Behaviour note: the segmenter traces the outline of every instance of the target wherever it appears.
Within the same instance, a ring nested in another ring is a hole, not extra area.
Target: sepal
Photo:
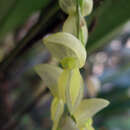
[[[40,78],[44,81],[45,85],[47,85],[51,92],[53,96],[59,97],[58,96],[58,81],[60,74],[61,76],[62,70],[62,69],[56,66],[48,64],[38,64],[40,65],[36,65],[35,68],[36,73],[40,76]]]
[[[84,47],[80,41],[76,37],[71,34],[64,32],[58,32],[60,33],[53,34],[48,36],[43,39],[43,41],[46,46],[53,56],[58,59],[61,63],[65,63],[62,61],[68,58],[69,58],[69,60],[66,60],[66,66],[64,67],[68,68],[73,68],[75,67],[80,68],[84,66],[86,59],[86,51]],[[70,64],[70,59],[71,58],[73,59],[73,63]],[[64,66],[64,64],[62,64],[63,68]],[[71,65],[71,64],[73,66],[69,66]]]
[[[64,111],[64,105],[63,101],[57,98],[54,98],[52,102],[51,109],[51,118],[53,122],[53,130],[57,130],[58,125],[61,117]]]
[[[86,123],[89,118],[91,118],[98,112],[107,106],[108,106],[109,102],[108,101],[103,99],[94,98],[92,99],[87,99],[83,100],[80,104],[75,110],[74,114],[73,114],[76,120],[76,123],[77,121],[79,127],[83,126],[81,127],[83,127],[85,123]]]
[[[71,70],[67,69],[64,70],[59,78],[58,83],[59,97],[60,95],[59,99],[60,98],[66,103],[71,114],[73,113],[74,109],[76,109],[80,103],[82,99],[83,95],[83,81],[79,71],[78,68],[75,68]]]

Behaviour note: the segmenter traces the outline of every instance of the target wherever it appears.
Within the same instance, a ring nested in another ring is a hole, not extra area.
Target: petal
[[[54,96],[58,96],[58,79],[61,73],[62,73],[62,69],[53,65],[47,64],[40,64],[36,66],[35,69],[35,70],[42,80],[44,81],[45,85],[47,85],[51,91],[51,92],[53,95]]]
[[[71,70],[67,69],[64,70],[59,78],[58,84],[59,92],[59,96],[61,97],[58,97],[64,100],[64,102],[66,102],[68,107],[71,112],[78,106],[83,96],[83,81],[79,71],[78,68],[76,68]]]
[[[66,101],[68,106],[71,113],[73,113],[73,112],[80,103],[82,99],[83,95],[83,81],[79,71],[76,67],[75,69],[71,70],[70,75],[70,81],[67,87],[66,88],[67,92],[66,90]]]
[[[63,32],[58,32],[60,33],[53,34],[48,36],[43,39],[43,41],[46,46],[54,57],[56,57],[61,63],[63,59],[64,61],[64,58],[72,58],[76,60],[75,65],[80,68],[84,66],[86,58],[86,51],[82,44],[76,37],[71,34]],[[68,65],[69,63],[70,59],[69,61],[68,59]]]
[[[65,93],[68,80],[69,80],[69,76],[70,72],[67,68],[67,70],[63,70],[63,71],[60,76],[58,82],[58,87],[59,95],[59,99],[62,99],[64,102],[65,104],[66,100]]]
[[[109,102],[108,101],[103,99],[94,98],[92,99],[87,99],[83,100],[80,104],[76,109],[74,113],[74,116],[76,120],[77,121],[79,126],[82,126],[88,119],[92,117],[98,112],[107,106],[108,106]]]
[[[53,130],[57,130],[58,124],[61,117],[64,111],[64,105],[63,101],[58,99],[59,98],[54,98],[52,102],[51,109],[51,118],[53,121]]]

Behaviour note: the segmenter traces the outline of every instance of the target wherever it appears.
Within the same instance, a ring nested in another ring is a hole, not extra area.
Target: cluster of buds
[[[68,14],[68,17],[63,26],[62,32],[57,33],[48,35],[49,36],[44,37],[43,42],[51,54],[53,58],[54,58],[60,63],[62,67],[59,67],[55,65],[47,64],[41,64],[36,66],[35,69],[38,74],[50,90],[54,98],[53,99],[51,107],[51,118],[53,122],[53,130],[94,130],[92,126],[92,117],[99,111],[105,107],[110,103],[103,99],[94,98],[90,99],[83,99],[84,85],[82,77],[79,70],[84,66],[86,59],[87,55],[85,45],[87,42],[88,33],[86,23],[84,17],[90,14],[92,10],[93,4],[93,0],[59,0],[59,4],[61,8],[64,12]]]

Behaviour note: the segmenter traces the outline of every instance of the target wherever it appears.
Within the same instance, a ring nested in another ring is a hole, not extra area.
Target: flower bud
[[[76,4],[77,0],[59,0],[59,4],[62,10],[69,15],[71,15],[75,13],[76,13]],[[82,16],[86,16],[90,14],[93,8],[93,0],[79,0],[81,1],[80,4],[81,2],[80,6],[81,14]]]
[[[74,15],[69,15],[63,26],[63,32],[71,33],[72,34],[77,37],[77,19],[78,21],[77,16],[78,18],[77,14],[72,14]],[[84,46],[87,42],[88,36],[88,32],[85,19],[82,17],[80,17],[80,24],[79,33],[80,37],[79,37],[81,41],[83,44]]]
[[[81,6],[81,12],[82,16],[87,16],[92,12],[93,6],[93,0],[83,0],[83,2]]]
[[[59,4],[62,10],[66,13],[70,15],[76,13],[76,0],[59,0]]]

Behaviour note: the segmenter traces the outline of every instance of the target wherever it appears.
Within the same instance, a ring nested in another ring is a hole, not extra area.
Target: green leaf
[[[90,117],[91,118],[98,112],[107,106],[108,106],[109,102],[108,101],[103,99],[94,98],[92,99],[87,99],[83,100],[80,104],[75,110],[74,114],[73,114],[78,124],[78,126],[84,126],[84,125],[87,121]]]
[[[9,11],[15,4],[17,0],[0,0],[0,23],[2,21],[3,17],[7,15]]]
[[[84,63],[85,65],[86,55],[86,51],[81,42],[75,37],[71,34],[63,32],[58,32],[60,33],[53,34],[48,36],[43,39],[43,41],[46,46],[54,57],[56,57],[61,63],[63,59],[64,61],[64,58],[74,58],[75,60],[75,66],[79,67],[83,67]],[[69,60],[68,63],[69,65]]]
[[[39,1],[33,0],[1,0],[0,3],[0,40],[7,32],[11,31],[21,24],[23,24],[27,18],[35,12],[41,9],[41,8],[45,8],[45,6],[51,1],[49,0],[37,0]]]
[[[4,50],[2,49],[0,49],[0,61],[1,63],[4,57]]]
[[[58,124],[61,117],[64,111],[64,105],[63,101],[58,99],[59,98],[54,98],[52,102],[51,109],[51,118],[53,121],[53,130],[57,130]]]
[[[92,16],[88,19],[88,22],[90,25],[94,17],[96,24],[94,27],[93,31],[90,35],[88,41],[88,43],[86,47],[89,54],[96,50],[97,49],[101,47],[105,44],[110,40],[118,33],[119,33],[122,26],[123,25],[130,19],[130,0],[104,0],[100,6],[100,7],[93,11],[93,12]]]
[[[58,79],[61,73],[62,73],[62,69],[56,66],[48,64],[40,64],[36,66],[35,69],[35,70],[40,77],[49,88],[50,89],[52,94],[54,95],[52,96],[57,96],[58,98]]]

